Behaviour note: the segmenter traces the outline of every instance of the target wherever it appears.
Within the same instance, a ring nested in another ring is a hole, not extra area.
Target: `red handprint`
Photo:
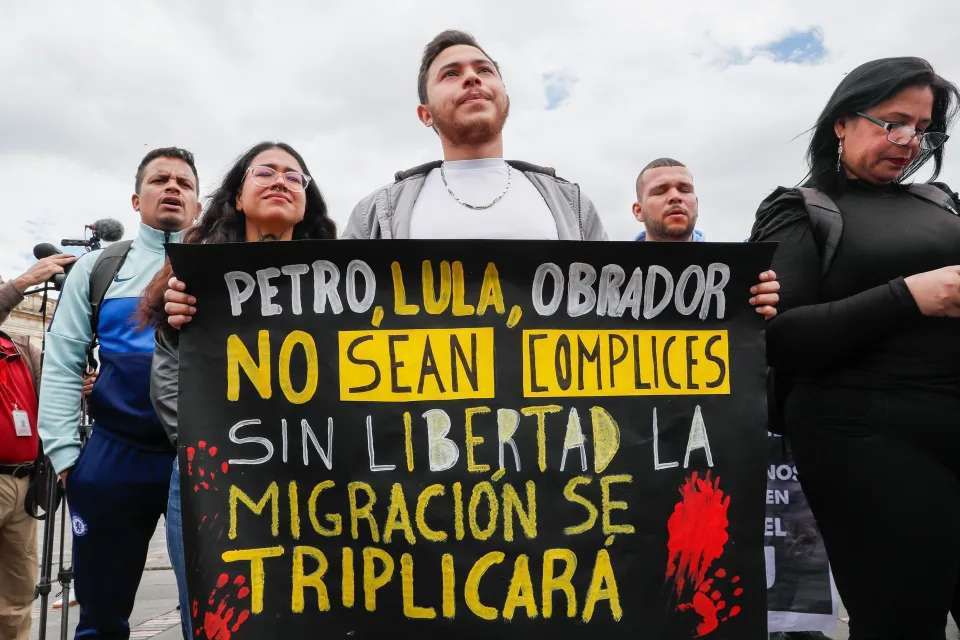
[[[219,491],[217,485],[213,483],[218,473],[226,474],[229,470],[229,462],[217,460],[218,448],[214,445],[208,445],[207,441],[201,439],[196,446],[189,445],[184,448],[187,460],[187,473],[195,493],[201,490],[208,490]]]
[[[237,575],[231,579],[227,573],[221,573],[206,602],[201,620],[201,603],[195,598],[192,603],[192,614],[194,629],[194,635],[202,640],[229,640],[249,618],[251,612],[245,606],[241,607],[238,601],[246,599],[250,594],[250,590],[246,585],[246,578],[242,575]]]
[[[217,459],[219,451],[217,446],[209,443],[205,440],[199,440],[196,445],[187,445],[184,449],[186,460],[186,471],[188,486],[192,487],[193,493],[203,492],[220,492],[219,484],[216,480],[218,475],[226,474],[229,470],[229,462]],[[222,538],[226,527],[220,517],[221,513],[207,513],[201,515],[197,531],[206,535],[211,535],[216,539]]]
[[[677,611],[692,611],[699,616],[700,620],[696,627],[696,637],[703,637],[715,631],[721,623],[740,614],[741,608],[738,604],[734,604],[728,608],[728,603],[721,591],[723,586],[720,582],[726,578],[727,572],[721,568],[715,572],[713,577],[703,581],[698,587],[689,603],[682,603],[677,606]],[[732,591],[727,597],[731,599],[739,598],[744,590],[739,585],[740,580],[739,576],[735,576],[728,581],[733,587]]]
[[[692,591],[689,602],[682,602],[676,607],[679,612],[691,611],[699,617],[694,637],[703,637],[715,631],[721,623],[741,613],[741,606],[734,604],[728,608],[728,602],[721,590],[721,583],[727,583],[728,599],[739,598],[743,592],[738,575],[727,581],[727,571],[721,567],[710,575],[711,568],[722,556],[729,540],[728,525],[729,496],[721,489],[719,476],[714,478],[709,470],[701,479],[697,471],[688,476],[680,489],[681,499],[676,505],[668,521],[668,557],[666,577],[673,580],[675,593],[678,599],[682,599]]]
[[[197,529],[198,535],[206,537],[209,536],[217,540],[221,539],[226,531],[226,526],[225,522],[220,520],[220,513],[216,512],[212,514],[202,514]]]

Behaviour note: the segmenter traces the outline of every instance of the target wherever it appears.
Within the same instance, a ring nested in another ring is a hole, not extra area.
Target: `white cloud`
[[[556,167],[560,175],[578,181],[595,202],[613,239],[631,239],[639,229],[630,212],[635,171],[653,157],[668,155],[686,161],[694,173],[701,202],[701,226],[714,240],[737,240],[747,235],[757,203],[778,184],[793,184],[802,178],[805,132],[843,74],[865,60],[892,55],[923,55],[946,77],[960,82],[960,60],[955,53],[955,25],[960,23],[960,5],[946,0],[918,0],[909,12],[923,28],[903,28],[900,4],[877,2],[868,12],[855,5],[813,0],[801,4],[753,1],[737,3],[603,2],[448,3],[405,2],[265,3],[244,2],[84,3],[19,3],[7,8],[0,29],[0,77],[4,77],[4,98],[0,103],[0,173],[4,178],[6,232],[0,236],[0,274],[9,277],[27,268],[33,244],[77,236],[84,223],[109,215],[124,221],[129,235],[137,221],[128,203],[136,164],[147,149],[176,143],[196,152],[204,193],[210,191],[236,156],[260,139],[283,139],[305,156],[339,224],[343,224],[356,201],[402,169],[439,157],[437,137],[415,120],[416,76],[422,46],[439,30],[450,27],[469,29],[502,65],[513,110],[505,134],[506,156]],[[755,56],[743,65],[723,66],[730,51],[751,52],[813,27],[822,31],[825,54],[820,64],[777,63],[769,56]],[[559,72],[578,81],[557,109],[545,110],[544,75]],[[943,180],[960,186],[960,166],[948,151]]]

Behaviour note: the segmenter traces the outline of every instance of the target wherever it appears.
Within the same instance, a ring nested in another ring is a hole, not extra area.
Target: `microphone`
[[[34,256],[37,260],[62,253],[57,247],[50,243],[44,243],[36,244],[32,251]]]
[[[120,240],[123,236],[124,230],[123,224],[113,218],[104,218],[98,220],[91,224],[84,226],[91,230],[101,241],[112,242]]]
[[[33,249],[33,254],[37,261],[50,256],[63,254],[55,245],[46,242],[37,244]],[[57,291],[61,291],[67,274],[72,266],[72,262],[64,267],[64,273],[54,274],[49,280]]]

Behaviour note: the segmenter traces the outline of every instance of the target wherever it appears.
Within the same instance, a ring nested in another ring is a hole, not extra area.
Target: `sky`
[[[122,221],[130,238],[139,220],[130,203],[136,165],[150,148],[174,145],[192,149],[198,161],[201,195],[209,194],[238,155],[260,140],[283,140],[301,151],[340,228],[362,196],[391,181],[395,172],[441,157],[439,140],[416,119],[416,77],[423,45],[447,27],[470,31],[500,65],[511,101],[511,114],[504,131],[505,157],[554,167],[560,176],[577,183],[594,202],[612,240],[631,240],[641,228],[631,214],[636,173],[650,160],[664,155],[682,160],[693,172],[700,201],[700,225],[710,241],[739,241],[748,235],[757,204],[778,185],[796,185],[806,172],[803,156],[811,125],[844,73],[873,58],[903,55],[923,56],[946,78],[960,83],[960,57],[956,52],[957,1],[870,2],[742,0],[737,2],[613,1],[442,2],[401,0],[386,2],[179,2],[39,2],[5,6],[0,23],[0,176],[5,177],[5,232],[0,234],[0,276],[11,279],[30,266],[34,244],[83,237],[83,225],[107,216]],[[941,179],[960,189],[960,165],[949,142]]]

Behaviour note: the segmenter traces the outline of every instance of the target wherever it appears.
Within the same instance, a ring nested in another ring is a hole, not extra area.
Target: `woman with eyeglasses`
[[[843,78],[817,120],[807,154],[810,170],[803,189],[778,189],[760,205],[751,239],[780,241],[773,265],[781,283],[780,314],[767,325],[768,359],[775,372],[777,404],[782,425],[792,445],[802,485],[822,533],[840,595],[850,613],[850,639],[900,638],[944,640],[947,610],[957,612],[960,575],[960,253],[960,223],[957,195],[943,184],[910,184],[909,178],[932,159],[932,181],[940,171],[947,128],[956,115],[960,96],[957,87],[936,74],[928,62],[918,58],[887,58],[863,64]]]
[[[221,185],[213,192],[198,223],[185,234],[184,243],[207,243],[277,241],[296,239],[332,239],[336,237],[335,224],[328,216],[325,202],[302,157],[290,146],[281,142],[263,142],[252,147],[241,156],[226,174]],[[141,313],[145,321],[157,325],[156,344],[151,377],[151,397],[157,413],[173,444],[177,444],[177,407],[179,366],[178,333],[167,324],[164,309],[164,292],[173,273],[168,261],[143,293]],[[193,638],[191,620],[192,609],[187,599],[186,564],[184,556],[181,515],[179,471],[175,462],[171,479],[166,525],[168,551],[176,574],[184,638]],[[192,622],[203,623],[202,617]]]

